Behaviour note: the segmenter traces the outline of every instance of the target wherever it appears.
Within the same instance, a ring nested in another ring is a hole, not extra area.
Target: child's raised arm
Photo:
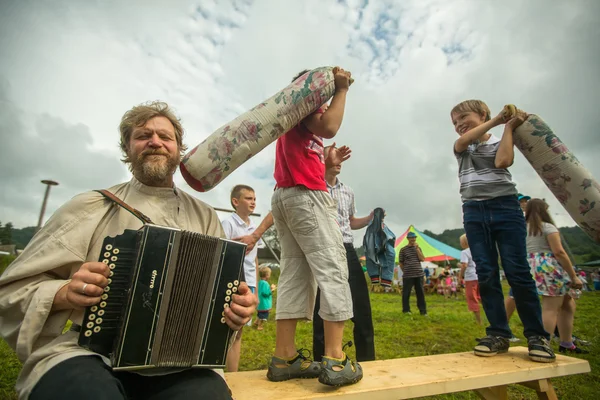
[[[458,154],[463,152],[475,141],[479,139],[491,129],[505,122],[504,111],[497,115],[497,116],[470,130],[465,133],[459,137],[456,141],[454,145],[454,151]]]
[[[349,88],[351,73],[338,67],[334,72],[335,85],[336,90],[330,105],[324,113],[313,113],[302,121],[309,131],[318,136],[328,139],[333,138],[337,133],[341,125],[343,119],[347,92]]]
[[[523,110],[517,110],[516,116],[512,118],[506,123],[503,135],[498,148],[495,159],[495,167],[505,169],[511,166],[514,161],[514,146],[513,134],[514,130],[524,122],[528,115]]]

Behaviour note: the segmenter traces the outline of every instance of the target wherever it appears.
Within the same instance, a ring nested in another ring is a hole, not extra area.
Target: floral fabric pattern
[[[544,182],[575,221],[595,242],[600,243],[600,184],[570,151],[566,145],[559,139],[545,122],[538,115],[532,115],[514,132],[514,143],[540,176]]]
[[[551,253],[530,253],[528,259],[529,264],[536,283],[538,294],[544,296],[563,296],[568,292],[571,281],[562,267]]]
[[[238,167],[296,125],[306,117],[317,110],[334,95],[335,88],[332,67],[322,67],[307,72],[281,91],[220,128],[183,157],[180,167],[183,177],[190,186],[198,191],[204,192],[213,188]]]

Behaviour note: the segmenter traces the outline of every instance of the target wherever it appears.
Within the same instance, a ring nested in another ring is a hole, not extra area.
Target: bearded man
[[[231,399],[225,380],[215,371],[207,369],[175,369],[153,370],[151,374],[111,371],[109,359],[78,346],[77,329],[64,329],[69,319],[75,327],[80,326],[85,307],[97,304],[108,282],[109,267],[97,261],[105,238],[122,234],[125,229],[138,229],[142,224],[136,217],[95,191],[91,191],[76,196],[56,211],[25,249],[0,278],[0,334],[16,352],[23,365],[16,386],[20,398],[39,399],[73,398],[100,399]],[[186,146],[182,142],[184,132],[179,120],[165,102],[154,102],[136,106],[123,115],[120,125],[120,147],[133,175],[131,181],[111,187],[107,190],[132,207],[142,212],[158,225],[224,237],[224,232],[215,211],[207,205],[175,187],[173,177]],[[229,308],[225,309],[226,324],[238,331],[250,318],[256,307],[256,298],[242,282]]]

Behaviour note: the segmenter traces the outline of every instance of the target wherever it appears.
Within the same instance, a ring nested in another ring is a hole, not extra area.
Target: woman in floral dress
[[[554,332],[557,325],[561,336],[559,351],[564,352],[584,352],[573,344],[572,334],[573,328],[574,308],[569,306],[571,298],[567,292],[571,289],[581,289],[583,283],[577,276],[568,256],[561,243],[560,234],[548,211],[548,205],[543,199],[531,199],[527,205],[526,218],[528,235],[526,240],[529,265],[536,282],[538,292],[542,297],[542,317],[544,328],[547,332]]]

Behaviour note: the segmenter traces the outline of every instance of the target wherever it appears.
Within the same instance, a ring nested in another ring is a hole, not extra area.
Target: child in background
[[[466,234],[460,236],[460,244],[463,250],[461,252],[461,257],[459,265],[461,269],[459,274],[461,279],[464,279],[465,283],[465,293],[467,301],[468,310],[472,312],[478,325],[481,325],[480,307],[481,299],[479,292],[478,277],[477,279],[476,266],[472,257],[467,239]]]
[[[257,317],[257,330],[263,330],[263,324],[268,320],[269,314],[272,307],[272,292],[276,289],[276,285],[273,284],[269,285],[269,280],[271,276],[271,269],[266,266],[261,266],[259,269],[260,280],[258,286],[258,291],[259,303],[257,309],[258,314]]]
[[[229,239],[234,238],[252,233],[256,228],[250,219],[250,216],[255,209],[256,201],[255,190],[249,186],[238,184],[232,190],[230,197],[230,202],[235,212],[221,222],[226,236]],[[258,278],[258,261],[257,256],[258,248],[256,247],[247,253],[244,259],[244,270],[245,280],[251,291],[256,295],[256,289]],[[237,372],[238,370],[241,351],[241,345],[243,329],[239,329],[235,339],[227,354],[226,363],[226,368],[228,372]],[[252,325],[250,320],[248,326]]]
[[[452,276],[451,287],[451,295],[454,296],[455,299],[458,299],[457,291],[457,287],[458,285],[456,276]]]

